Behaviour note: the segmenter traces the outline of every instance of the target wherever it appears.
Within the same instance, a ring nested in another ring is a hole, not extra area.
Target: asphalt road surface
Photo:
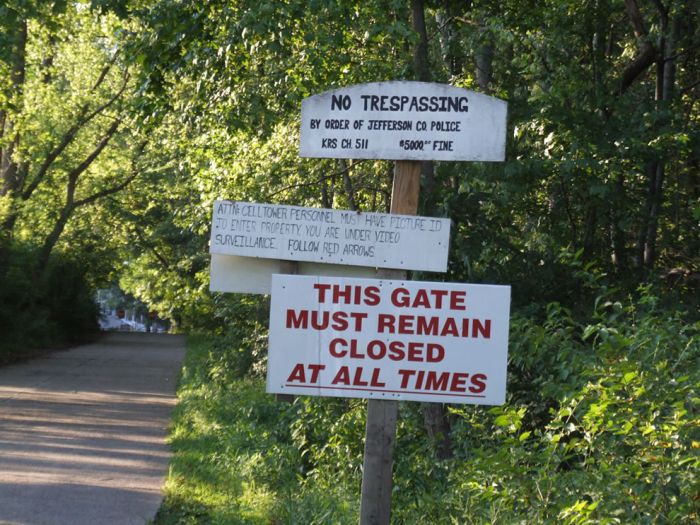
[[[0,368],[0,524],[55,525],[143,524],[154,517],[162,499],[161,491],[169,460],[169,451],[165,441],[171,410],[175,403],[175,386],[184,355],[184,337],[159,334],[133,333],[111,333],[95,344],[52,353],[26,363]]]

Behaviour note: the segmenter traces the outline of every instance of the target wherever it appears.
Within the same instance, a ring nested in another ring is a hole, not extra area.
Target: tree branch
[[[97,158],[107,145],[116,132],[122,120],[115,120],[91,153],[77,166],[69,172],[68,177],[71,178],[78,178],[92,163]]]
[[[73,203],[73,207],[76,208],[94,202],[99,199],[118,192],[120,191],[130,184],[139,174],[136,168],[136,160],[143,152],[148,141],[146,140],[141,143],[137,149],[136,156],[132,161],[131,174],[121,182],[113,186],[100,191],[82,199],[78,200]]]
[[[314,186],[326,180],[334,178],[347,172],[353,167],[372,159],[363,159],[355,161],[352,165],[345,168],[339,171],[321,177],[317,180],[311,182],[305,183],[295,184],[284,187],[274,192],[267,195],[266,200],[267,202],[273,197],[283,192],[291,189],[312,186]]]
[[[90,196],[76,201],[74,198],[79,176],[91,163],[104,148],[116,131],[119,125],[117,120],[110,128],[97,146],[84,162],[69,173],[66,191],[66,201],[54,226],[42,245],[37,258],[38,267],[42,273],[46,270],[50,256],[74,211],[79,207],[93,202],[104,196],[118,192],[135,179],[138,174],[135,165],[135,158],[132,162],[132,174],[125,180],[115,186],[105,189]],[[147,141],[144,141],[138,149],[139,154],[144,150]]]
[[[700,80],[697,80],[691,84],[680,89],[679,93],[683,95],[685,94],[693,89],[699,85],[700,85]]]
[[[156,258],[163,266],[167,270],[171,270],[172,266],[168,260],[157,250],[155,246],[146,239],[141,232],[137,226],[135,229],[136,235],[141,243],[143,245],[151,251]]]
[[[92,87],[90,91],[93,92],[103,83],[108,73],[111,69],[116,61],[117,53],[115,53],[107,64],[103,68],[95,83]]]
[[[657,51],[648,39],[648,34],[644,25],[644,21],[638,6],[636,0],[625,0],[626,11],[632,25],[635,36],[638,41],[638,53],[636,57],[624,70],[621,76],[618,91],[618,95],[624,94],[639,76],[649,67],[657,61]]]
[[[124,92],[128,84],[129,74],[125,73],[122,85],[118,92],[104,103],[96,108],[92,112],[88,113],[89,104],[87,103],[80,108],[77,121],[66,132],[59,143],[48,154],[28,187],[24,189],[21,196],[23,200],[28,200],[41,182],[52,165],[60,155],[76,137],[79,131],[95,117],[100,114],[112,105]],[[100,78],[95,86],[97,86],[105,79],[101,76],[106,73],[110,66],[108,64],[103,71]]]
[[[660,0],[652,0],[652,2],[663,17],[667,17],[668,15],[668,8],[665,6],[663,4]]]
[[[657,53],[655,48],[648,41],[641,44],[639,55],[625,68],[622,74],[620,80],[618,95],[623,95],[631,86],[638,77],[647,69],[657,61]]]
[[[637,39],[642,39],[647,37],[647,32],[644,26],[642,15],[636,0],[625,0],[625,6],[627,14],[633,27],[634,33]]]

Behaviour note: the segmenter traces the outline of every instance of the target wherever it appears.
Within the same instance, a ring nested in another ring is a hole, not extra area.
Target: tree
[[[2,8],[10,29],[7,51],[2,58],[2,77],[3,95],[0,107],[1,136],[0,164],[3,238],[24,238],[40,245],[36,266],[40,274],[45,270],[51,254],[75,212],[123,189],[139,174],[138,159],[146,144],[137,138],[130,115],[130,106],[134,91],[132,76],[116,41],[120,23],[115,16],[86,9],[79,4],[19,2]]]

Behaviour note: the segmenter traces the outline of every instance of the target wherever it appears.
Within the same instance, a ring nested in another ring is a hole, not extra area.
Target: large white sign
[[[444,272],[447,267],[450,227],[450,219],[370,213],[292,206],[225,201],[215,201],[210,244],[210,253],[276,259],[371,267]]]
[[[442,84],[406,81],[393,81],[355,85],[312,96],[302,101],[300,157],[368,159],[470,161],[503,161],[505,153],[506,120],[507,103],[499,99],[464,89]]]
[[[273,275],[269,342],[267,392],[276,393],[497,405],[505,402],[510,286],[501,286],[309,276]]]

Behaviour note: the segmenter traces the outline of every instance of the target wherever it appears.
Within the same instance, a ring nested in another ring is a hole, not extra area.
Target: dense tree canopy
[[[160,119],[161,152],[178,161],[171,180],[179,180],[189,207],[176,226],[205,235],[209,205],[216,197],[377,210],[387,209],[392,168],[385,162],[339,162],[299,159],[296,153],[300,101],[308,95],[343,85],[389,79],[428,79],[496,94],[509,101],[509,135],[507,161],[500,165],[443,163],[424,167],[423,211],[452,218],[456,225],[450,279],[516,280],[557,270],[562,248],[596,261],[613,272],[639,281],[677,267],[695,271],[697,265],[698,213],[697,9],[686,2],[642,3],[630,0],[571,3],[485,2],[247,2],[215,1],[197,4],[173,1],[147,2],[132,12],[142,25],[125,42],[138,72],[146,118]],[[542,283],[534,283],[534,290],[524,290],[523,300],[542,299]],[[569,286],[548,287],[554,297]]]
[[[676,267],[696,271],[698,239],[697,24],[697,8],[686,2],[595,1],[579,3],[374,1],[370,2],[257,2],[216,0],[202,3],[156,0],[82,3],[8,2],[3,6],[2,87],[2,236],[39,245],[41,267],[57,246],[128,260],[132,286],[166,296],[171,279],[182,280],[181,299],[206,288],[206,236],[210,203],[218,197],[375,210],[387,210],[392,168],[387,162],[340,162],[297,158],[299,106],[302,98],[333,87],[387,79],[418,79],[444,82],[501,96],[509,102],[508,160],[502,164],[437,163],[424,166],[423,212],[451,217],[456,225],[450,279],[512,280],[545,265],[555,272],[562,247],[638,281]],[[159,290],[153,276],[173,272]],[[161,305],[169,311],[187,305]]]

